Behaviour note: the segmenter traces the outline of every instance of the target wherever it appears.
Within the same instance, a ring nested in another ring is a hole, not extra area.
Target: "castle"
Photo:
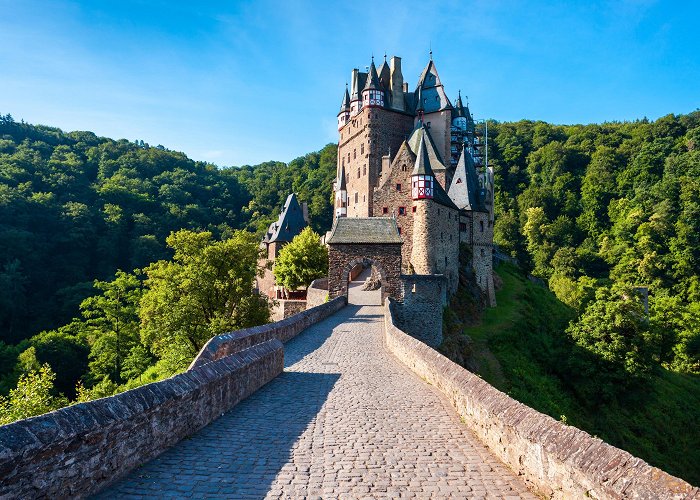
[[[473,117],[459,94],[453,106],[447,96],[430,53],[430,60],[420,76],[415,90],[410,92],[402,74],[400,57],[393,57],[376,68],[373,57],[367,72],[352,69],[350,90],[346,87],[338,115],[339,140],[336,178],[334,188],[336,227],[340,218],[394,218],[401,241],[401,271],[403,275],[445,275],[449,294],[457,290],[460,244],[465,243],[471,251],[475,278],[490,305],[495,305],[492,264],[493,240],[493,170],[483,158],[486,153],[482,136],[477,131]]]

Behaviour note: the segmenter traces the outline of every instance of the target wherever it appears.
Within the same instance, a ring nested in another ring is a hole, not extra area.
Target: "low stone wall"
[[[388,350],[418,375],[441,391],[450,401],[464,421],[493,452],[540,493],[549,498],[583,498],[700,499],[700,489],[655,467],[572,426],[567,426],[516,401],[423,343],[401,331],[396,325],[393,318],[395,303],[385,304],[385,340]]]
[[[71,406],[46,414],[0,427],[0,498],[79,498],[92,494],[129,471],[155,457],[169,447],[207,425],[282,372],[284,365],[283,345],[278,339],[271,339],[237,353],[195,368],[166,380],[150,384],[110,397]]]
[[[447,302],[447,281],[444,275],[414,275],[401,275],[403,301],[394,305],[394,318],[397,326],[405,332],[433,347],[437,347],[442,343],[443,313],[443,307]]]
[[[284,343],[297,335],[306,328],[322,320],[336,312],[346,305],[346,297],[338,297],[333,300],[280,321],[219,335],[211,339],[202,349],[190,366],[191,369],[214,360],[220,359],[232,353],[237,352],[262,342],[275,338]]]
[[[290,299],[277,299],[276,304],[272,309],[271,318],[275,321],[280,321],[283,319],[288,318],[307,309],[306,305],[307,301],[306,300]]]
[[[307,310],[325,303],[328,299],[328,278],[320,278],[313,281],[307,289],[307,302],[306,306]]]

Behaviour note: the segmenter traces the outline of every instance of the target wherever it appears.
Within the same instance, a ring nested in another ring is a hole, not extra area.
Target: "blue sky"
[[[200,2],[167,0],[63,1],[0,0],[0,112],[30,122],[57,126],[65,130],[88,130],[112,138],[142,139],[221,166],[252,164],[268,160],[287,161],[337,140],[336,115],[351,68],[368,66],[372,54],[380,60],[384,53],[403,57],[404,77],[413,89],[432,45],[436,67],[452,100],[460,88],[476,117],[501,120],[538,119],[556,123],[584,123],[658,117],[670,113],[687,113],[700,107],[700,2],[647,0],[562,2],[528,1],[389,1],[345,3],[302,1],[214,1]]]

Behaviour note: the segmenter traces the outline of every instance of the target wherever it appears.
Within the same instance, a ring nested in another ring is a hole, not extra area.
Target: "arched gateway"
[[[329,246],[329,297],[347,296],[349,276],[353,268],[360,264],[365,266],[370,265],[376,269],[380,277],[382,288],[382,302],[389,296],[399,300],[401,292],[401,248],[402,242],[396,222],[393,218],[376,217],[366,218],[351,218],[341,217],[336,219],[332,230],[326,242]]]

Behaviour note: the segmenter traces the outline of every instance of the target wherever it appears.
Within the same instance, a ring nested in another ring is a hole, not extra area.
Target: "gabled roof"
[[[416,90],[416,110],[421,109],[425,114],[453,108],[445,92],[434,64],[431,59],[419,78]]]
[[[483,189],[479,182],[479,179],[473,159],[466,147],[463,147],[449,190],[449,197],[460,210],[481,211],[486,211],[484,206]]]
[[[417,155],[418,149],[421,139],[424,135],[427,137],[426,146],[433,171],[442,171],[447,169],[430,134],[428,129],[423,124],[419,122],[414,129],[414,130],[408,140],[409,147],[413,153]]]
[[[263,241],[267,243],[278,242],[289,242],[307,226],[307,222],[304,218],[303,212],[295,194],[291,193],[287,198],[277,221],[271,224]]]
[[[347,217],[336,217],[330,236],[325,240],[329,245],[336,244],[401,244],[402,242],[395,219],[383,217],[369,217],[365,218]]]

